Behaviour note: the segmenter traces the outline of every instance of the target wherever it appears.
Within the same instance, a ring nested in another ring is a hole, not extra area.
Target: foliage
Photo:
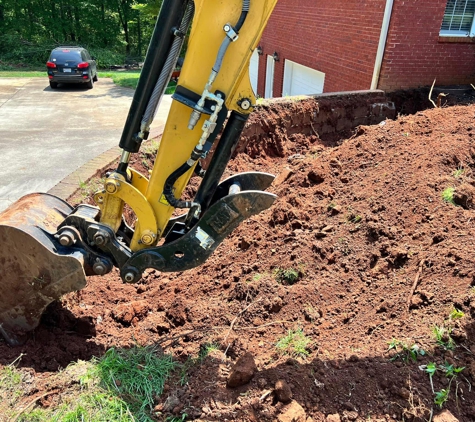
[[[442,193],[442,197],[443,201],[447,202],[453,205],[456,205],[453,198],[455,190],[455,188],[453,187],[447,187]]]
[[[443,326],[434,326],[433,331],[436,341],[438,345],[446,350],[453,350],[455,347],[455,343],[451,336],[452,328]]]
[[[93,56],[97,56],[100,67],[106,67],[113,64],[124,64],[125,57],[139,61],[143,59],[162,0],[103,0],[75,2],[60,0],[53,0],[46,2],[39,0],[0,0],[0,63],[9,64],[44,65],[51,50],[60,45],[76,45],[88,48]]]
[[[307,349],[312,340],[306,337],[302,329],[300,328],[294,331],[290,329],[287,334],[277,342],[276,347],[281,353],[296,357],[305,357],[309,355],[309,353]]]
[[[446,350],[453,350],[456,346],[454,341],[451,335],[453,330],[453,321],[464,317],[464,313],[460,310],[454,307],[451,311],[447,320],[445,320],[443,325],[433,327],[433,331],[435,338],[437,344]]]
[[[399,340],[393,339],[389,344],[388,350],[395,350],[395,355],[390,359],[393,361],[399,359],[406,363],[410,361],[417,361],[418,356],[424,356],[426,352],[415,343],[410,346],[407,344]]]
[[[463,167],[459,166],[456,170],[453,171],[452,175],[457,179],[461,177],[462,177],[465,172],[465,169]]]
[[[300,272],[296,269],[291,267],[289,268],[279,268],[275,269],[274,274],[275,278],[278,282],[285,283],[291,285],[295,284],[298,280],[300,277]]]
[[[127,402],[137,421],[150,421],[148,414],[152,410],[155,397],[161,394],[166,380],[174,369],[176,365],[171,356],[163,354],[157,349],[152,347],[134,347],[127,350],[109,349],[101,359],[96,359],[94,363],[94,369],[88,376],[96,376],[100,379],[108,391],[118,393],[120,398]]]
[[[429,364],[419,367],[429,374],[432,391],[435,394],[434,399],[434,403],[442,407],[448,400],[452,382],[456,379],[457,375],[465,369],[464,367],[456,367],[452,364],[446,362],[442,365],[437,366],[433,361]],[[449,377],[449,382],[447,388],[436,392],[434,390],[433,383],[432,379],[437,371],[443,372],[448,379]]]
[[[451,312],[449,316],[450,321],[451,320],[454,320],[462,318],[464,315],[464,313],[456,308],[454,308]]]

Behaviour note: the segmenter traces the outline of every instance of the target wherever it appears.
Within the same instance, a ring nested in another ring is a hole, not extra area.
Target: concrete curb
[[[120,157],[122,151],[120,147],[116,146],[94,158],[80,167],[61,181],[47,192],[60,198],[66,200],[74,194],[80,188],[80,184],[87,182],[96,175],[98,171],[110,166],[114,161]],[[162,135],[165,125],[163,124],[156,128],[153,128],[150,134],[148,142]]]

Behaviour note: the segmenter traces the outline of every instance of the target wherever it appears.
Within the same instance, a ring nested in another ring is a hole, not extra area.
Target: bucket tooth
[[[83,288],[87,284],[83,268],[84,257],[80,249],[62,247],[53,235],[59,225],[72,210],[68,204],[59,198],[46,194],[31,194],[22,198],[0,214],[0,333],[10,345],[20,345],[25,339],[27,333],[38,326],[42,313],[49,304],[66,293]]]

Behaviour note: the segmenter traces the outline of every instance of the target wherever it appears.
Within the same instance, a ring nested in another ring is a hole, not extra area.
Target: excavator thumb
[[[48,194],[34,193],[22,198],[0,214],[0,333],[10,345],[18,345],[24,342],[24,335],[39,324],[41,315],[46,307],[53,301],[60,298],[63,294],[83,288],[86,284],[86,277],[83,269],[84,257],[79,249],[64,248],[53,235],[64,218],[72,212],[72,208],[63,200]]]

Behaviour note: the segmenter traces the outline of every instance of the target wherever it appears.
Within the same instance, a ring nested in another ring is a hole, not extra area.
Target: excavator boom
[[[164,0],[150,43],[144,65],[119,144],[123,151],[117,169],[106,177],[103,188],[94,195],[96,206],[80,205],[74,209],[60,199],[47,194],[28,195],[0,214],[0,333],[11,345],[20,344],[28,333],[38,325],[42,313],[48,304],[65,293],[83,288],[89,275],[103,275],[117,267],[124,282],[138,282],[146,269],[151,268],[164,272],[186,270],[202,264],[243,220],[270,207],[277,197],[265,191],[273,181],[274,175],[258,172],[238,174],[222,181],[222,177],[236,147],[247,119],[257,101],[249,79],[249,62],[277,0]],[[131,155],[137,153],[149,134],[151,124],[186,40],[188,44],[181,73],[150,178],[129,167]],[[193,175],[202,179],[194,199],[182,199],[182,193]],[[138,218],[132,229],[123,221],[124,205],[131,207]],[[211,157],[205,169],[201,164],[209,153]],[[178,217],[171,216],[181,210]]]

